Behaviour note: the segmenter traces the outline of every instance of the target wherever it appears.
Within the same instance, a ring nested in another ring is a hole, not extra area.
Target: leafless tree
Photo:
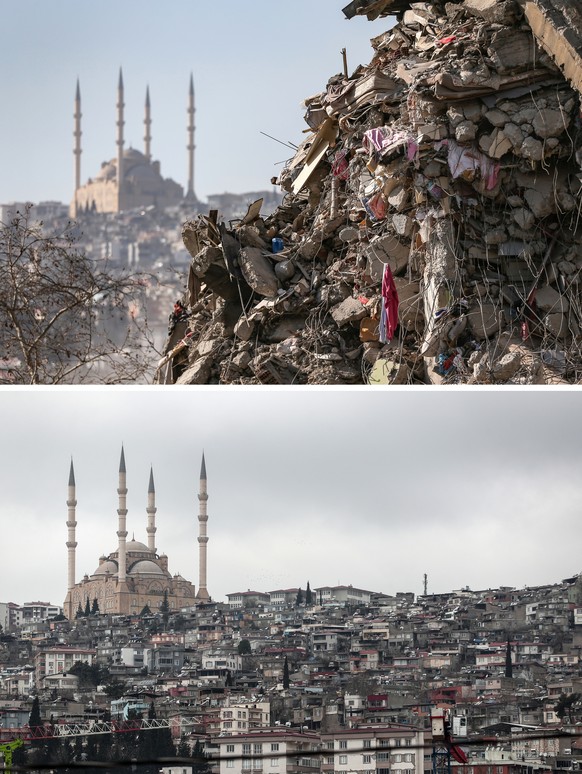
[[[145,295],[148,277],[111,269],[107,261],[93,261],[77,248],[74,223],[70,223],[58,233],[46,233],[41,223],[34,223],[33,208],[28,207],[7,223],[0,223],[0,383],[31,384],[135,383],[141,381],[150,367],[153,351],[145,317]]]

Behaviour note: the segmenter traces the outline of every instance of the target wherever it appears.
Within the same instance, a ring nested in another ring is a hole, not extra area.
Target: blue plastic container
[[[277,253],[281,252],[284,248],[284,244],[283,239],[279,238],[272,238],[272,251],[273,253]]]

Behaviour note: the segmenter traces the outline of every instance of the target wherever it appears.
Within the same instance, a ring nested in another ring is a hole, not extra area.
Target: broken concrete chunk
[[[207,356],[197,358],[194,363],[185,370],[176,381],[176,384],[190,385],[191,384],[207,384],[209,378],[214,360],[212,355],[207,355]]]
[[[392,222],[394,226],[396,233],[400,236],[410,236],[412,230],[413,222],[411,218],[407,215],[398,213],[392,216]]]
[[[248,341],[252,336],[255,329],[255,325],[254,321],[248,319],[243,316],[237,322],[234,329],[234,333],[236,337],[243,341]]]
[[[535,225],[535,217],[531,210],[524,207],[518,207],[513,210],[512,214],[513,218],[519,227],[524,231],[529,231]]]
[[[331,315],[339,328],[351,322],[360,320],[366,316],[366,310],[360,300],[350,297],[331,309]]]
[[[192,261],[192,268],[197,277],[203,278],[211,265],[217,264],[224,267],[224,258],[222,250],[218,247],[206,246],[195,255]]]
[[[399,211],[403,211],[408,206],[409,198],[409,193],[403,186],[398,185],[391,193],[388,197],[388,201],[389,205]]]
[[[513,146],[512,141],[506,135],[503,130],[497,129],[491,134],[491,140],[488,152],[491,157],[495,159],[499,159],[511,150]]]
[[[341,241],[349,243],[357,241],[359,237],[359,231],[352,227],[348,226],[340,230],[338,235]]]
[[[384,270],[384,265],[388,263],[393,274],[397,274],[403,270],[407,265],[410,252],[409,246],[402,243],[393,235],[387,234],[384,236],[380,236],[373,239],[365,250],[364,254],[367,259],[367,274],[377,282],[381,282]]]
[[[563,112],[558,110],[545,109],[537,112],[533,118],[532,123],[535,132],[541,139],[558,138],[569,125],[570,121],[569,116]]]
[[[268,297],[276,296],[279,285],[272,265],[268,258],[263,255],[263,251],[257,248],[248,247],[241,250],[239,260],[241,269],[244,277],[248,284],[254,291],[260,295]]]
[[[513,24],[519,12],[519,8],[517,4],[514,0],[464,0],[463,4],[468,12],[490,23],[505,24]]]
[[[495,381],[504,382],[509,380],[514,377],[521,367],[522,359],[522,354],[517,351],[506,354],[502,357],[493,365],[492,372]]]
[[[475,139],[477,131],[477,125],[471,121],[465,120],[459,123],[455,128],[455,139],[461,143],[471,142]]]
[[[518,150],[520,149],[524,139],[524,134],[520,127],[516,123],[509,122],[504,125],[503,129],[503,133],[510,141],[514,148]]]
[[[279,262],[275,265],[274,270],[276,277],[281,281],[286,281],[290,279],[294,276],[296,270],[293,261],[289,260],[286,260]]]
[[[505,126],[509,119],[507,113],[497,109],[493,109],[485,112],[485,117],[494,127],[501,128]]]
[[[405,384],[409,381],[410,371],[408,364],[382,358],[378,358],[375,363],[369,376],[368,383],[371,385]]]
[[[479,339],[487,339],[500,329],[502,321],[502,312],[499,307],[490,303],[486,303],[474,302],[470,307],[467,315],[469,326],[474,336]]]
[[[535,299],[537,307],[546,312],[567,312],[569,309],[569,303],[566,297],[562,295],[548,284],[537,289]]]
[[[534,189],[529,189],[525,191],[524,197],[530,209],[536,218],[543,218],[555,212],[555,202],[553,197],[547,195],[547,193],[538,188]]]
[[[563,339],[569,335],[569,331],[567,323],[567,319],[565,315],[560,313],[552,313],[544,316],[543,321],[544,325],[550,334],[556,338]]]
[[[520,151],[522,156],[533,161],[540,161],[544,155],[542,142],[532,137],[527,137],[522,143]]]

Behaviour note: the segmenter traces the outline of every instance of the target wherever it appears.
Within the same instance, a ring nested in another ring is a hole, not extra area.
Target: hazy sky
[[[198,586],[198,483],[201,454],[205,450],[208,475],[208,589],[215,599],[224,600],[226,594],[248,589],[264,591],[307,585],[350,584],[372,591],[422,593],[423,574],[427,572],[429,591],[440,592],[468,585],[474,589],[507,585],[519,587],[556,582],[581,570],[582,418],[579,392],[521,391],[276,390],[136,389],[3,390],[0,401],[2,524],[2,560],[0,564],[0,601],[62,603],[67,590],[66,503],[70,455],[74,457],[77,487],[77,580],[97,569],[99,556],[116,550],[118,468],[121,443],[126,445],[129,536],[146,543],[146,514],[149,467],[153,463],[157,497],[157,549],[168,554],[170,573],[180,573]]]
[[[0,202],[52,200],[71,201],[73,190],[73,117],[76,77],[80,79],[82,99],[82,182],[98,172],[102,162],[116,156],[116,94],[119,66],[123,68],[125,88],[125,144],[143,150],[145,90],[149,83],[152,109],[152,154],[161,161],[161,174],[187,185],[186,114],[189,77],[193,72],[196,95],[196,154],[195,189],[200,198],[227,190],[237,192],[270,188],[270,179],[293,152],[260,134],[261,130],[283,141],[300,142],[304,128],[302,100],[324,89],[328,78],[342,69],[341,48],[347,47],[350,73],[359,63],[369,63],[372,51],[368,40],[392,25],[392,18],[369,23],[364,16],[347,21],[341,10],[348,0],[169,0],[100,0],[96,4],[74,0],[2,0],[2,30],[0,34],[0,101],[3,117],[0,127]]]

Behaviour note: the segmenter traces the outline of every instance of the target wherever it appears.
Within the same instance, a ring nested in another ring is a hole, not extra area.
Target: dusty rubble
[[[159,368],[158,381],[191,384],[331,384],[386,383],[537,384],[578,382],[582,374],[581,238],[580,205],[582,146],[580,103],[580,44],[572,30],[582,30],[579,10],[556,22],[554,0],[474,0],[414,3],[356,0],[344,9],[345,15],[398,13],[398,24],[372,41],[373,59],[349,76],[332,76],[324,91],[305,100],[305,119],[311,131],[277,181],[287,193],[282,205],[271,217],[261,219],[259,202],[240,223],[223,224],[214,212],[184,224],[183,239],[192,257],[187,296],[190,328],[185,338],[169,341],[166,367],[173,352],[183,352],[180,369]]]

